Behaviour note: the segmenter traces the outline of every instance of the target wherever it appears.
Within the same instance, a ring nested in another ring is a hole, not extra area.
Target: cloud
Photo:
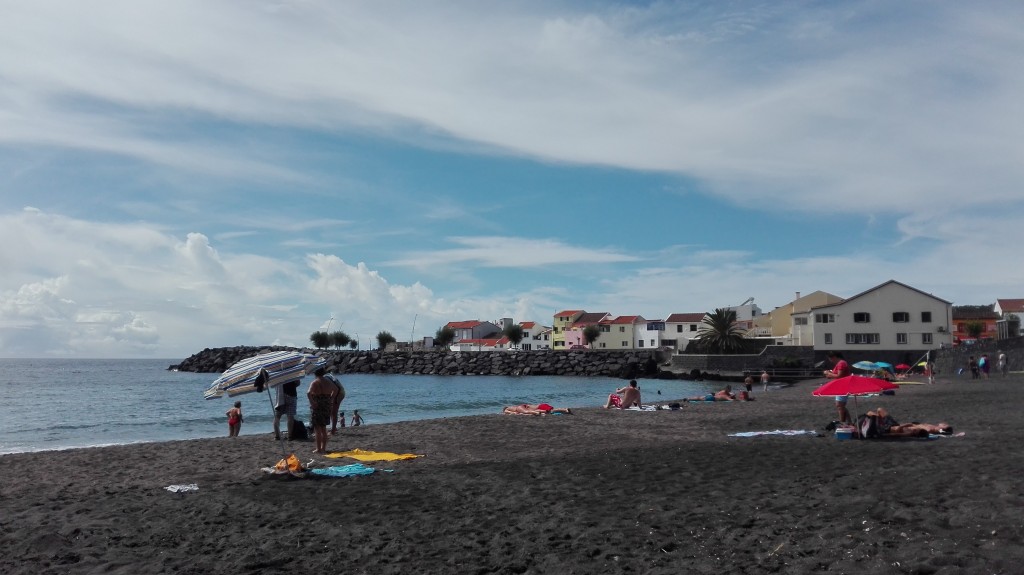
[[[639,257],[608,249],[594,249],[569,245],[557,239],[533,239],[510,237],[489,236],[485,237],[453,237],[448,240],[465,247],[427,252],[418,251],[410,253],[406,257],[388,262],[388,265],[425,269],[439,266],[444,268],[453,264],[466,263],[485,267],[524,268],[572,264],[616,263],[638,261]]]
[[[1020,200],[1022,124],[1016,109],[1024,78],[1014,57],[1024,49],[1024,40],[1009,23],[1022,8],[1010,3],[995,11],[957,3],[914,5],[861,2],[814,6],[793,2],[723,9],[676,3],[618,4],[527,3],[486,9],[427,2],[397,9],[384,4],[288,3],[273,9],[251,3],[143,2],[82,8],[74,2],[12,5],[0,28],[0,71],[5,77],[0,133],[11,146],[26,143],[78,147],[124,154],[185,169],[258,178],[302,178],[293,169],[274,162],[269,150],[262,158],[218,146],[214,139],[183,138],[175,129],[183,113],[191,119],[294,127],[331,133],[372,133],[426,145],[463,146],[469,143],[546,160],[678,173],[704,181],[706,192],[770,209],[910,212],[923,203],[977,207]]]

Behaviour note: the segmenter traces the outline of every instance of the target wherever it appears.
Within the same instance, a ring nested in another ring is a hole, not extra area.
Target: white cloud
[[[419,269],[426,269],[438,266],[445,267],[459,263],[468,263],[484,267],[523,268],[571,264],[615,263],[637,261],[639,257],[609,249],[594,249],[569,245],[557,239],[527,239],[511,237],[488,236],[484,237],[453,237],[448,240],[465,247],[427,252],[412,252],[405,257],[387,263],[397,266],[407,266]]]
[[[330,131],[376,131],[389,137],[421,139],[435,133],[545,159],[674,172],[702,179],[708,191],[769,208],[908,212],[923,203],[979,207],[999,201],[1019,202],[1023,122],[1015,111],[1024,79],[1014,56],[1024,50],[1024,40],[1010,24],[1021,8],[1010,3],[995,11],[959,3],[933,3],[926,6],[868,3],[808,7],[801,2],[725,9],[676,4],[578,6],[543,3],[484,8],[431,2],[402,6],[301,2],[274,11],[252,3],[144,2],[83,7],[73,2],[11,4],[0,27],[0,69],[7,87],[0,95],[0,132],[8,143],[41,143],[113,151],[187,169],[255,177],[302,178],[291,169],[208,142],[169,138],[171,113]]]

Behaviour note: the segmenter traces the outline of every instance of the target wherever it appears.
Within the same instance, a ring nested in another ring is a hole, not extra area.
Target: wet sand
[[[329,448],[419,453],[422,459],[368,464],[382,471],[363,477],[292,479],[266,477],[259,470],[282,456],[271,434],[0,456],[4,471],[0,495],[0,572],[9,573],[630,573],[1020,573],[1024,562],[1024,375],[985,381],[941,378],[935,386],[905,386],[894,396],[850,400],[851,412],[884,405],[900,421],[950,422],[965,437],[900,441],[839,441],[822,429],[835,416],[832,399],[811,397],[815,381],[756,395],[753,402],[685,405],[680,411],[632,412],[583,408],[570,416],[481,416],[348,428],[330,440]],[[729,432],[809,428],[822,436],[728,437]],[[312,442],[291,442],[287,447],[320,466],[353,462],[312,456]],[[164,486],[194,483],[199,491],[171,494]],[[641,380],[642,389],[655,389],[658,382]]]

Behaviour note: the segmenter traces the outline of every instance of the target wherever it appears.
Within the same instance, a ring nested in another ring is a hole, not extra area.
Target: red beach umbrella
[[[898,389],[898,386],[883,379],[855,375],[851,375],[832,380],[813,391],[813,396],[826,396],[861,395],[876,394],[888,389]]]
[[[904,363],[900,363],[895,366],[895,369],[902,371],[909,370],[911,366],[908,366],[910,365]]]

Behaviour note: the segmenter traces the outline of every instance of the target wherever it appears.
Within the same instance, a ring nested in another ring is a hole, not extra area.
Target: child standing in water
[[[359,410],[354,410],[351,421],[351,426],[359,426],[363,423],[363,419],[359,413]]]
[[[236,401],[233,408],[229,409],[226,413],[228,418],[229,432],[229,437],[237,437],[239,434],[243,418],[241,408],[241,401]]]

